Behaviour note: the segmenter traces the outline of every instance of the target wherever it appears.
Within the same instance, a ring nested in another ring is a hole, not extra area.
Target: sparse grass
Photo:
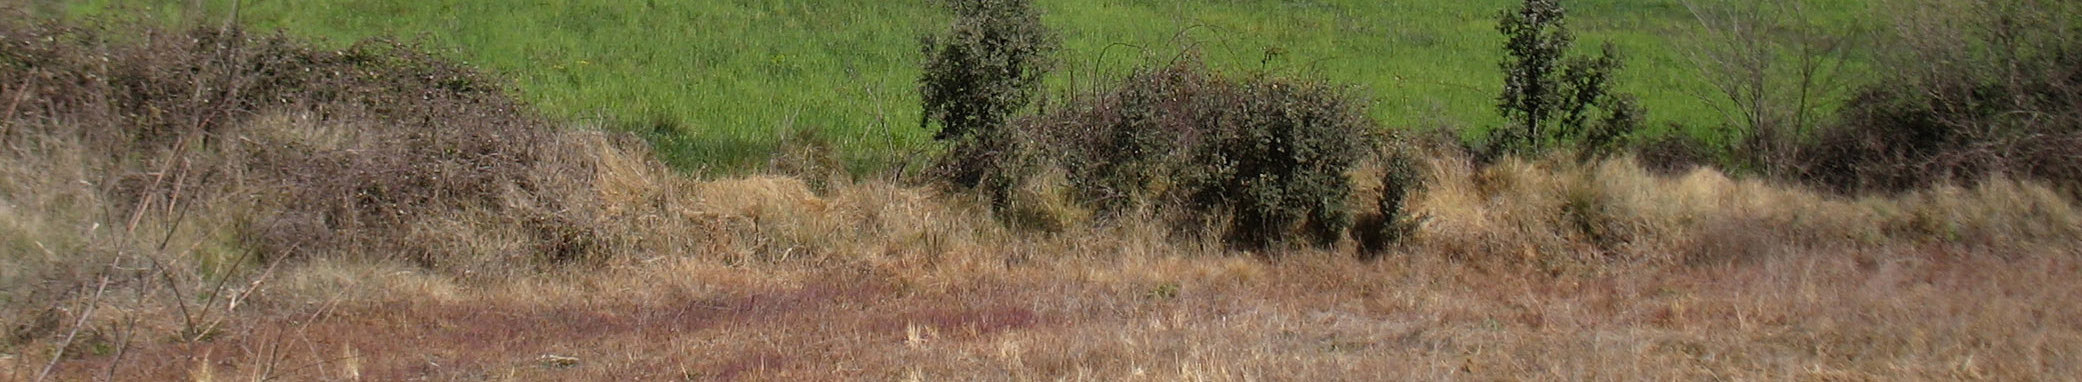
[[[642,1],[594,0],[548,3],[382,0],[378,1],[244,1],[239,17],[247,25],[344,43],[378,35],[422,36],[466,61],[515,80],[525,99],[556,118],[599,120],[647,135],[662,156],[679,168],[749,169],[794,129],[818,129],[838,142],[845,160],[866,168],[907,161],[906,152],[925,149],[932,132],[918,128],[919,37],[944,25],[947,18],[922,1]],[[1235,1],[1128,3],[1091,0],[1038,0],[1046,24],[1064,34],[1063,67],[1049,82],[1059,95],[1100,88],[1137,67],[1172,62],[1183,48],[1196,50],[1216,69],[1229,72],[1297,72],[1362,87],[1380,104],[1371,111],[1388,128],[1448,123],[1471,134],[1502,124],[1493,107],[1501,86],[1502,37],[1496,32],[1496,14],[1514,1]],[[1687,9],[1673,1],[1587,0],[1568,3],[1572,22],[1586,48],[1610,40],[1624,52],[1628,68],[1619,78],[1620,90],[1639,95],[1652,127],[1678,122],[1711,141],[1724,139],[1707,129],[1727,121],[1717,110],[1710,86],[1682,47],[1696,23]],[[168,20],[205,17],[213,26],[227,16],[231,0],[207,0],[205,13],[187,9],[188,1],[83,0],[69,3],[72,14],[94,14],[124,6]],[[1849,29],[1870,24],[1868,1],[1828,0],[1815,2],[1807,16]]]

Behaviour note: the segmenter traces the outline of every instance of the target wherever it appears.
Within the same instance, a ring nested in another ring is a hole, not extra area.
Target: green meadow
[[[239,23],[343,45],[362,38],[387,35],[418,39],[513,81],[524,98],[552,117],[634,131],[650,138],[664,159],[684,169],[739,168],[762,159],[781,138],[807,129],[837,143],[844,159],[857,165],[898,161],[929,146],[931,133],[920,126],[916,87],[919,37],[945,26],[947,18],[928,1],[801,0],[246,0],[238,5]],[[1495,30],[1497,12],[1515,4],[1513,0],[1430,1],[1426,0],[1225,1],[1039,0],[1048,22],[1065,39],[1059,68],[1049,80],[1052,96],[1098,87],[1136,67],[1171,62],[1191,52],[1210,65],[1231,72],[1307,76],[1348,84],[1374,101],[1373,116],[1390,128],[1450,128],[1472,133],[1500,123],[1493,100],[1500,88],[1501,37]],[[1567,2],[1579,52],[1610,41],[1623,51],[1628,68],[1619,74],[1623,89],[1639,95],[1655,133],[1677,130],[1715,140],[1711,129],[1727,120],[1721,103],[1685,48],[1698,27],[1690,12],[1676,0],[1586,0]],[[107,14],[112,8],[165,20],[220,22],[231,15],[232,1],[80,1],[68,11],[75,15]],[[1870,4],[1846,0],[1817,0],[1810,16],[1829,24],[1858,24]]]

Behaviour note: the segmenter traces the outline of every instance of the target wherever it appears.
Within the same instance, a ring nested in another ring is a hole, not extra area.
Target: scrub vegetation
[[[2082,370],[2082,133],[2082,6],[2056,1],[1616,1],[1352,2],[1232,1],[1177,5],[1011,0],[908,2],[250,2],[166,2],[0,1],[0,380],[1426,380],[1797,379],[1864,380],[2057,379]]]

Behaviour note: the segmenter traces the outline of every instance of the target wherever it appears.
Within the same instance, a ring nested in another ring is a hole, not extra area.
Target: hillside
[[[247,1],[239,15],[244,24],[342,44],[373,36],[417,36],[518,83],[523,98],[553,116],[605,122],[650,134],[668,160],[683,168],[753,161],[796,128],[825,131],[854,162],[895,160],[892,152],[921,148],[931,134],[918,128],[918,37],[945,26],[944,16],[925,1],[644,1],[594,0],[539,2],[469,1]],[[1494,17],[1510,0],[1452,1],[1391,0],[1144,2],[1050,0],[1038,2],[1047,24],[1063,33],[1062,68],[1049,79],[1056,92],[1097,87],[1140,65],[1175,60],[1182,50],[1193,50],[1222,70],[1299,73],[1358,86],[1378,103],[1372,113],[1387,126],[1484,130],[1501,123],[1493,104],[1503,83],[1497,67],[1503,52]],[[1656,0],[1570,1],[1570,15],[1586,50],[1608,41],[1620,47],[1629,66],[1620,79],[1621,89],[1638,93],[1657,132],[1675,123],[1711,141],[1722,138],[1711,130],[1729,121],[1723,100],[1702,77],[1691,46],[1700,24],[1677,2]],[[1848,30],[1872,22],[1866,1],[1812,1],[1806,18]],[[142,7],[163,21],[199,17],[182,2],[90,0],[72,7],[76,15]],[[229,14],[230,0],[209,0],[203,17],[217,23]]]

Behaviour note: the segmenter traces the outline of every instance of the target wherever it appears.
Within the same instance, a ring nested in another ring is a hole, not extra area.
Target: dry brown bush
[[[445,275],[470,278],[523,273],[549,265],[605,262],[609,247],[592,187],[596,147],[629,144],[597,133],[561,132],[529,115],[494,81],[404,43],[371,40],[340,51],[309,48],[283,36],[254,36],[235,29],[202,29],[174,32],[139,26],[116,30],[73,27],[8,16],[0,27],[0,141],[7,215],[0,241],[7,244],[0,287],[9,348],[18,342],[63,338],[62,354],[112,350],[145,333],[188,340],[207,338],[225,327],[225,316],[244,305],[285,260],[339,259],[360,262],[404,262]],[[59,312],[61,325],[52,327],[42,312]]]
[[[140,36],[112,37],[129,31],[107,31],[14,20],[0,26],[8,49],[0,75],[14,80],[0,86],[0,98],[8,99],[9,140],[25,140],[36,131],[71,134],[91,152],[110,156],[107,181],[117,210],[139,209],[155,200],[165,207],[189,202],[168,198],[250,193],[257,208],[243,235],[264,260],[318,253],[405,259],[428,267],[464,269],[486,257],[513,257],[557,263],[583,261],[598,253],[597,220],[586,194],[592,173],[588,138],[557,133],[505,96],[499,82],[435,57],[416,45],[383,40],[367,41],[342,50],[314,49],[282,36],[255,36],[237,29],[204,28],[178,32],[139,27]],[[488,225],[512,226],[516,232],[498,232],[519,242],[518,246],[486,254],[455,247],[470,237],[442,237]]]

